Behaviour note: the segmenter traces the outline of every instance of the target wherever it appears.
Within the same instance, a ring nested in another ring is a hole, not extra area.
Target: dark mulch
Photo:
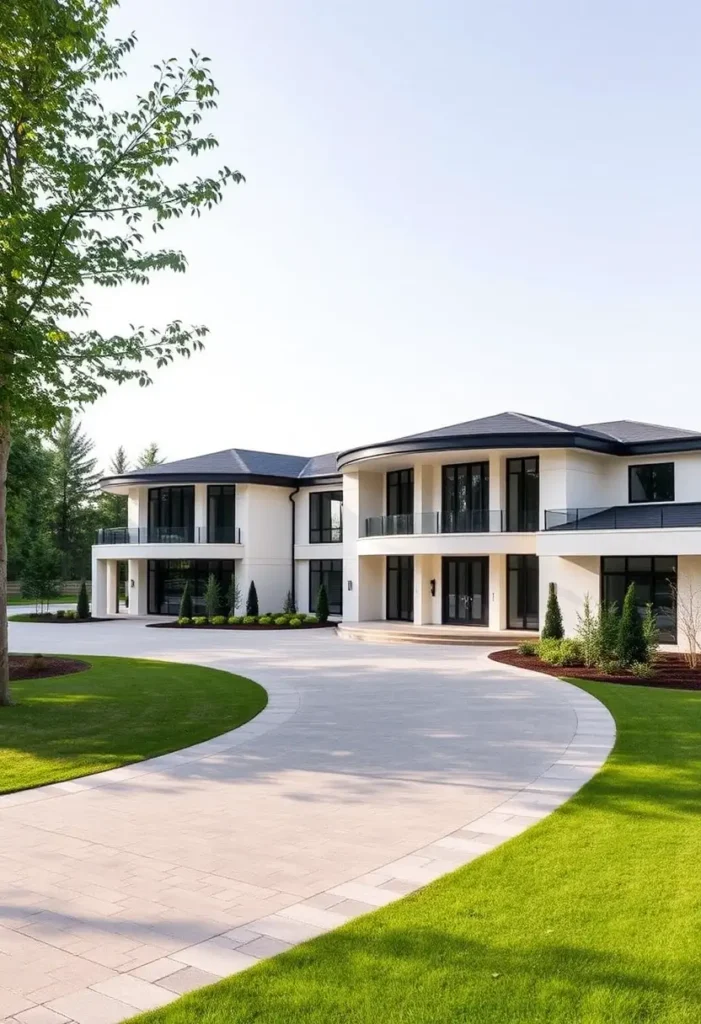
[[[284,630],[296,632],[301,630],[316,629],[322,629],[336,626],[336,622],[316,623],[304,623],[296,627],[272,624],[268,625],[253,624],[225,625],[179,625],[176,621],[163,623],[148,623],[147,628],[159,628],[200,631],[206,630],[231,631],[241,630],[246,631],[256,630],[269,632]]]
[[[681,654],[661,654],[654,666],[654,675],[649,678],[639,678],[626,671],[616,675],[604,675],[595,668],[587,668],[583,666],[553,666],[540,661],[537,656],[520,654],[516,649],[507,649],[490,653],[489,658],[494,661],[558,677],[569,677],[595,681],[653,687],[692,690],[701,690],[701,664],[694,669],[689,668]]]
[[[42,655],[18,655],[10,654],[9,658],[10,670],[10,680],[15,681],[58,676],[81,672],[91,667],[88,663],[79,660]]]

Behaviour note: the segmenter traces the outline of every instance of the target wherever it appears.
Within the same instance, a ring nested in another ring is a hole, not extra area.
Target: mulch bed
[[[58,616],[54,613],[18,613],[14,616],[8,616],[9,621],[68,624],[114,621],[111,619],[90,616],[84,619],[79,619],[72,617]]]
[[[336,622],[318,623],[303,623],[299,626],[279,625],[272,624],[266,625],[256,624],[220,625],[179,625],[176,621],[164,623],[148,623],[146,628],[160,628],[199,631],[211,630],[226,631],[249,631],[254,630],[270,632],[283,630],[295,632],[311,629],[322,629],[336,626]]]
[[[89,664],[80,660],[40,655],[9,655],[10,680],[14,681],[43,678],[71,674],[81,672],[90,668]]]
[[[579,678],[592,681],[652,687],[691,690],[701,690],[701,663],[694,669],[689,668],[681,654],[661,654],[654,665],[654,675],[649,678],[639,678],[626,671],[616,675],[604,675],[595,668],[587,668],[583,666],[554,666],[541,662],[535,655],[522,655],[515,648],[492,652],[488,657],[497,662],[546,674],[557,677]]]

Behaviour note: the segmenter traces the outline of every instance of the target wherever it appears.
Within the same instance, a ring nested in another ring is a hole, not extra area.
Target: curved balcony
[[[370,517],[365,520],[365,537],[385,537],[415,535],[482,533],[503,532],[505,528],[505,515],[503,510],[475,510],[455,513],[449,512],[426,512]]]
[[[96,544],[101,545],[178,544],[241,544],[240,528],[232,527],[216,527],[210,530],[204,527],[116,527],[97,530]]]

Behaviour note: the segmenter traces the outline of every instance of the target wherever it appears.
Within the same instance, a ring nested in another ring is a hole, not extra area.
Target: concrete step
[[[537,634],[518,631],[508,631],[491,632],[484,630],[476,630],[472,627],[448,627],[443,630],[440,626],[424,627],[408,625],[398,627],[394,622],[385,628],[376,623],[365,625],[357,623],[349,624],[339,623],[337,630],[338,634],[345,639],[376,643],[407,643],[457,645],[476,645],[494,647],[513,647],[524,639],[537,639]]]

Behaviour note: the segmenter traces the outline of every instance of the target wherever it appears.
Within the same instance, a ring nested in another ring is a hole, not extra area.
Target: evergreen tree
[[[21,579],[30,550],[36,537],[48,528],[50,485],[51,457],[46,445],[46,436],[37,430],[24,428],[14,433],[8,465],[6,522],[8,555],[8,579]]]
[[[151,442],[143,451],[139,457],[137,464],[137,468],[144,468],[155,465],[161,464],[165,462],[165,458],[159,454],[159,445],[155,442]]]
[[[234,617],[237,613],[237,609],[241,603],[241,592],[234,573],[232,573],[227,593],[227,607],[226,614]]]
[[[83,432],[78,421],[70,414],[66,414],[59,422],[52,438],[52,470],[51,474],[52,496],[52,524],[55,543],[61,555],[61,571],[63,579],[73,579],[86,575],[90,567],[91,551],[98,515],[98,486],[99,474],[95,473],[96,459],[91,455],[95,445]]]
[[[616,602],[608,603],[602,601],[599,607],[598,626],[598,640],[597,665],[616,658],[620,620],[619,608]]]
[[[544,625],[541,634],[541,639],[564,639],[564,632],[561,610],[558,601],[555,583],[551,582],[549,584],[547,605]]]
[[[100,496],[99,504],[100,528],[123,528],[127,526],[128,520],[128,499],[126,495],[104,493]],[[108,472],[108,476],[120,476],[129,471],[129,465],[125,449],[120,445],[111,459]]]
[[[22,582],[22,594],[35,602],[36,607],[42,610],[60,591],[60,555],[47,532],[41,532],[35,539],[31,546],[24,570]]]
[[[619,627],[617,654],[619,659],[623,665],[628,666],[637,662],[645,662],[647,657],[647,646],[644,634],[642,620],[637,606],[635,584],[631,582],[625,596]]]
[[[206,584],[204,596],[205,611],[208,618],[211,619],[220,614],[221,606],[221,591],[219,583],[214,573],[210,573]]]
[[[258,603],[258,599],[254,581],[251,581],[248,593],[246,605],[246,616],[258,616],[259,612]]]
[[[297,610],[295,601],[292,595],[291,590],[288,590],[286,596],[283,608],[283,612],[286,614],[294,614]]]
[[[77,601],[76,613],[76,617],[81,620],[89,619],[90,615],[90,610],[86,584],[85,580],[82,580]]]
[[[179,613],[179,618],[192,618],[193,614],[192,597],[191,585],[189,580],[186,580],[181,597]]]
[[[323,623],[327,622],[329,615],[328,595],[325,585],[322,583],[319,588],[317,595],[316,606],[316,614],[320,622]]]

